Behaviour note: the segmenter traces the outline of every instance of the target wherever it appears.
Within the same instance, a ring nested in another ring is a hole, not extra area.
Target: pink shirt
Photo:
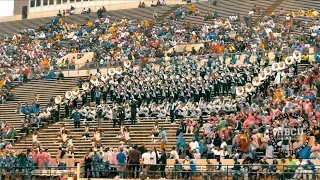
[[[268,114],[266,117],[265,115],[265,122],[270,125],[271,123],[271,118]]]
[[[195,121],[193,120],[189,120],[188,122],[188,126],[194,126],[195,125]]]
[[[311,150],[312,152],[319,151],[320,151],[320,145],[318,145],[314,146],[316,145],[312,146]]]
[[[35,164],[36,163],[38,162],[38,153],[34,152],[32,152],[32,158]]]

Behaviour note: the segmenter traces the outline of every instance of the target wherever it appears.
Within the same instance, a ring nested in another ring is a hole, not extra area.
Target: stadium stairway
[[[16,101],[9,101],[5,104],[0,104],[0,122],[5,121],[12,127],[13,127],[19,132],[22,126],[21,123],[24,118],[24,114],[16,114],[17,103],[20,102],[22,106],[27,102],[30,106],[34,100],[35,94],[37,94],[41,97],[39,99],[40,107],[42,108],[46,107],[49,102],[51,97],[55,97],[55,96],[64,94],[68,90],[69,90],[76,85],[77,79],[75,78],[66,78],[62,82],[58,82],[55,80],[34,80],[23,85],[15,87],[12,91],[16,97]],[[19,133],[19,136],[23,136],[25,133]],[[62,114],[64,110],[62,107]]]
[[[157,26],[161,25],[162,22],[164,22],[165,18],[169,16],[170,14],[175,12],[177,9],[182,7],[184,5],[176,5],[174,6],[169,10],[165,13],[160,16],[158,16],[158,19],[157,17],[155,25],[159,25]]]
[[[75,155],[74,154],[75,159],[81,159],[85,154],[92,146],[91,137],[87,140],[83,137],[84,129],[84,121],[81,122],[81,128],[79,129],[74,128],[73,120],[69,119],[64,119],[63,121],[49,126],[43,129],[39,132],[38,139],[41,143],[41,147],[47,148],[53,158],[55,156],[58,150],[60,144],[58,143],[57,134],[62,123],[64,124],[67,130],[71,132],[68,137],[73,137],[73,140]],[[160,120],[149,118],[141,118],[139,122],[134,125],[130,125],[130,121],[126,121],[126,125],[130,128],[131,145],[140,145],[144,143],[146,148],[150,149],[154,147],[158,149],[160,148],[160,142],[154,142],[150,136],[151,130],[155,121],[158,121],[160,127],[163,126],[167,134],[168,140],[166,147],[168,153],[171,149],[171,148],[176,145],[176,136],[175,134],[178,127],[178,123],[174,124],[171,124],[164,119]],[[112,121],[102,121],[102,125],[99,129],[105,132],[102,138],[102,147],[116,148],[121,145],[117,136],[119,132],[118,126],[115,128],[112,127]],[[15,150],[25,150],[26,147],[31,147],[32,143],[32,137],[28,135],[24,140],[14,144]],[[94,121],[90,122],[90,131],[92,137],[93,130],[98,124]],[[187,134],[186,136],[186,142],[191,142],[192,135]]]

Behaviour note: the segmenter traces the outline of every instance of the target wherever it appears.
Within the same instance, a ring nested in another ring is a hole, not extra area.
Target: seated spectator
[[[6,139],[16,139],[16,137],[18,134],[16,130],[12,127],[11,128],[9,131],[7,131]]]
[[[17,107],[16,114],[21,114],[22,106],[20,102],[18,102]]]
[[[50,71],[45,78],[48,79],[56,79],[56,74],[52,71]]]
[[[163,6],[167,5],[166,4],[165,0],[163,0],[161,4]]]
[[[28,135],[30,131],[29,128],[30,128],[30,124],[28,119],[24,119],[26,120],[22,120],[22,129],[19,131],[22,133],[26,133],[26,135]]]
[[[179,156],[177,151],[175,147],[172,147],[172,149],[170,153],[169,159],[179,159]]]
[[[71,6],[70,9],[69,14],[71,15],[75,14],[75,7]]]
[[[58,79],[61,83],[63,79],[64,81],[64,75],[60,69],[58,76]]]
[[[29,113],[32,108],[29,106],[27,102],[26,102],[24,106],[22,106],[21,112],[24,114]]]
[[[303,177],[304,180],[309,179],[309,180],[314,179],[314,176],[317,170],[314,164],[314,163],[309,160],[307,160],[307,162],[305,166],[304,167],[305,171],[304,169],[303,174],[304,172]],[[310,178],[307,178],[308,177]]]
[[[153,0],[152,0],[151,5],[151,7],[156,7],[156,3],[155,5]]]
[[[37,114],[32,115],[31,121],[30,122],[32,127],[36,127],[37,129],[41,127],[40,126],[41,121],[39,115],[39,113],[35,113]]]
[[[186,129],[186,133],[187,135],[190,131],[190,134],[193,134],[194,127],[195,125],[195,121],[192,119],[187,119],[186,122],[187,126]]]

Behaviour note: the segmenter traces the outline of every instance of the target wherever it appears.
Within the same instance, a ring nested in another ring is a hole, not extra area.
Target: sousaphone
[[[73,87],[72,90],[72,95],[77,96],[80,92],[79,88],[77,87]]]
[[[61,96],[56,96],[55,99],[55,104],[61,104],[62,98]]]
[[[65,98],[69,100],[70,99],[72,98],[72,93],[73,95],[72,91],[67,91],[65,94]]]
[[[293,52],[293,57],[296,61],[300,62],[301,60],[301,52],[296,50]]]
[[[279,64],[277,63],[273,63],[272,66],[272,71],[274,71],[274,72],[279,70]]]
[[[91,77],[90,81],[92,84],[96,84],[98,81],[97,75],[96,77],[95,75]]]
[[[262,81],[266,79],[266,76],[264,72],[262,70],[261,73],[260,71],[258,76],[260,81]]]
[[[123,71],[121,67],[117,67],[115,71],[116,74],[121,75]]]
[[[252,81],[252,85],[257,87],[258,86],[262,85],[261,84],[259,77],[254,77]]]
[[[248,93],[253,91],[254,89],[253,85],[250,83],[246,83],[244,87],[245,87],[245,91],[248,92]]]
[[[264,72],[266,76],[269,76],[270,75],[272,71],[270,67],[266,67],[265,69],[264,67]]]
[[[89,83],[88,82],[84,82],[82,85],[82,89],[85,91],[89,89]]]
[[[286,66],[284,62],[279,62],[279,70],[283,70],[287,67]]]
[[[236,95],[238,96],[242,96],[244,93],[244,88],[241,86],[240,86],[236,88]]]
[[[111,76],[115,75],[115,69],[114,68],[111,68],[108,70],[108,74]]]
[[[289,66],[293,64],[294,62],[294,61],[293,57],[289,56],[285,58],[285,64]]]
[[[131,61],[127,60],[125,61],[124,62],[124,67],[128,68],[131,67]]]
[[[107,75],[108,74],[103,74],[101,77],[101,81],[106,82],[108,78]]]

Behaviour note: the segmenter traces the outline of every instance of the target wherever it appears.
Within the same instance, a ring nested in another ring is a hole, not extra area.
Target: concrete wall
[[[20,18],[23,18],[21,17],[22,13],[22,7],[24,6],[28,6],[29,8],[29,0],[22,0],[24,1],[20,0],[14,0],[14,16],[16,15],[20,15]]]
[[[0,17],[0,22],[14,21],[22,19],[22,6],[28,6],[28,19],[56,16],[59,10],[64,11],[62,10],[70,9],[71,5],[76,8],[75,12],[79,15],[84,7],[89,8],[89,6],[94,13],[103,6],[108,10],[115,10],[124,9],[137,8],[140,1],[146,3],[146,7],[150,7],[152,0],[103,0],[87,1],[81,0],[81,2],[76,2],[76,0],[72,3],[68,0],[67,3],[63,3],[63,0],[61,0],[63,4],[56,4],[56,0],[54,0],[54,5],[49,5],[43,6],[43,1],[41,1],[41,6],[37,7],[30,7],[30,0],[25,0],[23,1],[19,0],[15,0],[14,7],[14,16]],[[166,0],[166,4],[183,4],[182,0]],[[156,2],[156,0],[153,1]]]

